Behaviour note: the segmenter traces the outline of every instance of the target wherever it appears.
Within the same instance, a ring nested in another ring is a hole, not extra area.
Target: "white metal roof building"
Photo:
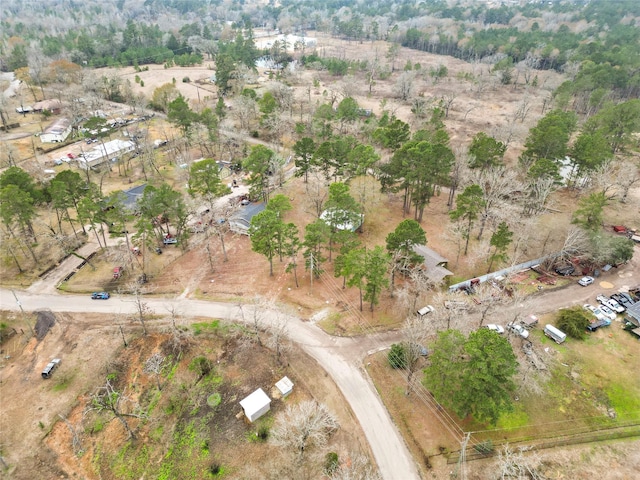
[[[98,143],[96,147],[84,154],[84,158],[80,157],[78,161],[81,166],[85,168],[91,168],[101,164],[111,159],[116,158],[135,149],[135,145],[133,142],[117,139],[102,143]]]
[[[70,120],[66,118],[61,118],[56,120],[49,125],[40,136],[41,143],[47,143],[64,142],[70,134],[72,129]]]
[[[271,400],[261,388],[258,389],[239,402],[247,419],[251,422],[253,422],[270,410],[270,406]]]

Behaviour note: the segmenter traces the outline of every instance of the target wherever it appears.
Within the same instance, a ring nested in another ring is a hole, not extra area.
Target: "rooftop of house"
[[[52,122],[44,131],[45,134],[61,134],[68,129],[71,123],[69,119],[65,118],[61,118]]]

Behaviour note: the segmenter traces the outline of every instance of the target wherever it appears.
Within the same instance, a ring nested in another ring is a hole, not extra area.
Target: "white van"
[[[559,344],[563,343],[566,339],[566,334],[555,327],[553,325],[547,324],[544,329],[544,334],[555,341],[555,342]]]

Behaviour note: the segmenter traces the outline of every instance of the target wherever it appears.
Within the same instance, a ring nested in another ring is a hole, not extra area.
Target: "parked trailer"
[[[566,334],[555,327],[553,325],[547,324],[544,329],[544,334],[555,341],[555,342],[559,344],[563,343],[566,339]]]

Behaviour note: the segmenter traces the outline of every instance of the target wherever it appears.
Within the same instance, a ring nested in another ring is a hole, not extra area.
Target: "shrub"
[[[269,427],[266,425],[261,425],[258,429],[257,434],[256,434],[258,439],[262,441],[266,441],[268,439],[269,433]]]
[[[559,329],[561,330],[571,337],[579,340],[585,338],[586,334],[585,331],[587,327],[591,322],[590,316],[585,312],[583,308],[579,306],[566,309],[562,309],[559,311],[556,323]]]
[[[395,369],[404,369],[407,367],[405,346],[402,344],[392,344],[388,356],[388,361],[390,366]]]
[[[491,440],[490,439],[485,441],[481,442],[474,446],[474,449],[478,452],[484,455],[491,454],[494,450],[494,446]]]
[[[335,473],[339,466],[339,458],[337,453],[333,452],[328,452],[325,457],[324,468],[324,472],[327,476],[331,476],[334,472]]]
[[[207,398],[207,404],[212,408],[216,407],[217,406],[221,403],[221,396],[220,394],[216,392],[211,395]]]

